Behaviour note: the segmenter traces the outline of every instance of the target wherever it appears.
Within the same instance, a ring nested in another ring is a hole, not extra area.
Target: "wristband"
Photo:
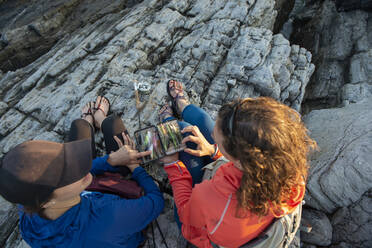
[[[218,153],[219,149],[217,144],[214,144],[215,151],[214,152],[212,156],[211,155],[212,160]]]

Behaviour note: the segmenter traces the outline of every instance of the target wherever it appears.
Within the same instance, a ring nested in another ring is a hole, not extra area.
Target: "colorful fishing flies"
[[[138,151],[152,151],[151,155],[147,156],[143,158],[143,162],[146,163],[160,158],[166,155],[170,155],[182,150],[187,147],[182,142],[183,138],[178,124],[176,120],[172,120],[167,122],[158,124],[159,125],[149,127],[135,132],[135,136],[137,144]]]

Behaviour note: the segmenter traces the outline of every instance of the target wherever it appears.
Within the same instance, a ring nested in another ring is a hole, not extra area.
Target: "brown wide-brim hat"
[[[25,205],[31,204],[34,200],[40,188],[48,188],[52,190],[71,184],[81,179],[88,174],[91,168],[92,162],[91,139],[85,139],[66,143],[60,143],[38,140],[28,141],[18,145],[7,153],[3,159],[0,171],[0,194],[8,201]]]

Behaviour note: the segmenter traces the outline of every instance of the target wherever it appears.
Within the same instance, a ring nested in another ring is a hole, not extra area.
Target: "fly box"
[[[148,163],[156,160],[168,155],[170,155],[183,150],[186,148],[186,145],[182,143],[183,136],[182,136],[177,120],[172,120],[166,122],[160,123],[154,126],[152,126],[136,131],[134,134],[138,151],[142,152],[145,151],[151,151],[152,153],[147,156],[142,158],[144,163]]]

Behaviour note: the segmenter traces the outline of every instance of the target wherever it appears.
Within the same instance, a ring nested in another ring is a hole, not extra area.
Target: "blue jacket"
[[[164,206],[164,201],[161,193],[156,185],[151,178],[142,167],[138,167],[133,171],[132,178],[144,189],[145,195],[138,199],[124,199],[114,195],[95,192],[89,192],[85,191],[81,193],[81,202],[72,208],[55,220],[48,220],[43,218],[36,214],[29,215],[24,213],[21,205],[19,210],[20,221],[19,226],[24,240],[33,247],[132,247],[137,247],[144,239],[141,231],[160,214]],[[107,156],[100,158],[96,158],[93,162],[91,173],[97,175],[106,171],[115,172],[115,168],[110,166],[107,162]]]

